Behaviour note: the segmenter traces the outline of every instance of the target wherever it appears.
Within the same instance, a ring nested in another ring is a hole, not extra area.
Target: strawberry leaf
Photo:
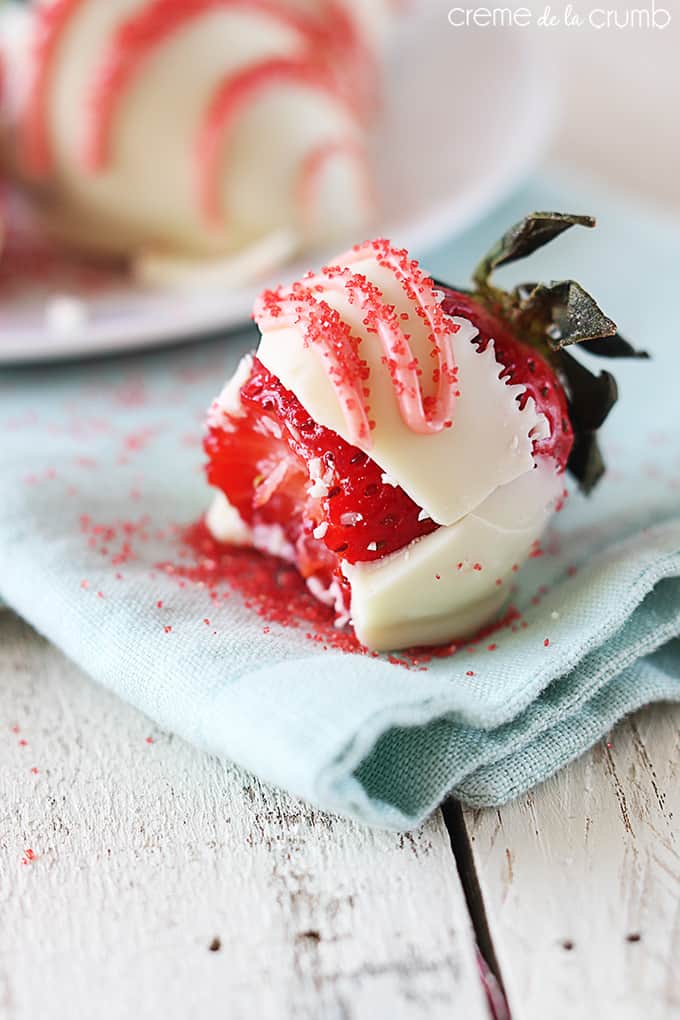
[[[566,392],[570,418],[574,432],[575,443],[566,468],[578,482],[580,489],[586,494],[590,493],[605,472],[605,465],[597,440],[597,431],[604,423],[618,399],[618,386],[613,376],[607,371],[595,375],[573,357],[562,350],[555,357],[555,365]]]
[[[599,375],[595,375],[573,357],[565,352],[561,352],[555,366],[564,384],[569,405],[570,417],[575,432],[597,430],[603,425],[618,398],[618,387],[615,379],[609,372],[603,371]]]
[[[527,257],[575,225],[591,228],[597,224],[593,217],[553,212],[535,212],[526,217],[507,231],[479,265],[474,275],[475,283],[482,289],[488,285],[489,279],[496,268]]]
[[[651,355],[646,351],[637,349],[618,333],[614,335],[593,340],[585,340],[581,345],[587,352],[597,356],[611,358],[626,358],[649,359]]]
[[[606,467],[595,432],[583,432],[576,435],[574,446],[567,467],[569,471],[579,482],[579,487],[584,494],[589,495],[605,473]]]
[[[594,299],[576,281],[568,280],[547,285],[539,284],[523,301],[520,296],[522,289],[516,291],[520,299],[519,312],[521,316],[543,324],[548,345],[554,352],[572,344],[614,336],[617,332],[617,325],[604,314]]]

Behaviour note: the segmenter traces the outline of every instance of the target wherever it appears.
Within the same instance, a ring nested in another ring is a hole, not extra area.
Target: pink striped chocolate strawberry
[[[576,341],[597,353],[616,356],[636,354],[579,284],[526,285],[505,293],[490,282],[494,269],[527,255],[574,224],[593,226],[591,218],[538,212],[511,229],[477,270],[472,291],[455,290],[428,278],[406,252],[381,239],[361,245],[290,287],[264,292],[254,313],[262,334],[256,356],[247,356],[212,408],[206,442],[209,481],[220,491],[207,520],[218,540],[249,544],[295,563],[315,595],[335,608],[339,622],[351,619],[360,640],[375,650],[445,642],[486,625],[506,600],[508,580],[535,545],[562,494],[566,468],[590,491],[603,471],[595,435],[616,398],[616,384],[607,372],[595,378],[564,349]]]

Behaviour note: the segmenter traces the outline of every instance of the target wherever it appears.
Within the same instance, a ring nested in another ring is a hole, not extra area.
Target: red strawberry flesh
[[[419,520],[420,508],[400,487],[384,483],[382,469],[361,450],[345,442],[339,435],[315,422],[296,398],[256,358],[250,376],[240,391],[243,417],[228,417],[225,427],[211,426],[204,444],[209,458],[208,477],[210,484],[221,490],[249,526],[279,524],[296,554],[296,562],[303,575],[323,574],[325,578],[336,572],[339,557],[351,563],[375,560],[395,551],[438,527],[431,519]],[[324,478],[318,495],[309,494],[315,472]],[[312,534],[321,524],[324,534],[318,539]]]

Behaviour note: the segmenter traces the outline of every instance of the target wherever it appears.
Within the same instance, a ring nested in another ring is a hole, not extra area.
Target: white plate
[[[375,236],[385,236],[423,256],[439,243],[456,235],[517,186],[535,163],[545,141],[554,104],[553,79],[530,34],[504,29],[455,29],[447,23],[449,4],[439,0],[423,0],[421,8],[404,18],[388,71],[385,106],[375,137],[374,160],[381,215],[371,230]],[[270,280],[253,287],[205,294],[142,290],[122,275],[102,286],[80,284],[78,273],[64,276],[58,268],[47,272],[47,283],[24,283],[0,290],[0,364],[98,354],[173,343],[206,333],[235,328],[247,322],[256,292]],[[76,296],[84,313],[80,325],[68,324],[70,309],[48,317],[48,304],[55,293]],[[288,267],[276,277],[295,277],[303,266]],[[316,264],[335,253],[328,252],[313,256]],[[4,273],[11,272],[10,260],[5,260]]]

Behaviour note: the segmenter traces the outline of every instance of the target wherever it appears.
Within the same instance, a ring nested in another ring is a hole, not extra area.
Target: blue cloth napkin
[[[512,221],[536,207],[598,214],[598,232],[573,231],[506,279],[578,277],[635,342],[653,352],[653,362],[615,363],[622,397],[605,430],[609,475],[588,501],[574,491],[544,542],[545,553],[521,570],[514,600],[527,626],[503,629],[475,649],[407,669],[390,661],[327,649],[305,633],[259,616],[250,600],[183,579],[179,526],[198,518],[211,498],[202,476],[202,413],[243,350],[256,343],[254,331],[178,349],[110,360],[6,370],[0,373],[0,596],[97,680],[136,706],[162,726],[323,807],[381,826],[407,828],[418,824],[448,792],[473,805],[493,805],[519,795],[601,738],[618,718],[649,701],[680,698],[680,419],[678,400],[680,337],[677,285],[680,262],[680,228],[589,189],[534,183],[447,249],[426,260],[435,275],[464,284],[475,261]],[[605,363],[583,355],[597,369]]]

